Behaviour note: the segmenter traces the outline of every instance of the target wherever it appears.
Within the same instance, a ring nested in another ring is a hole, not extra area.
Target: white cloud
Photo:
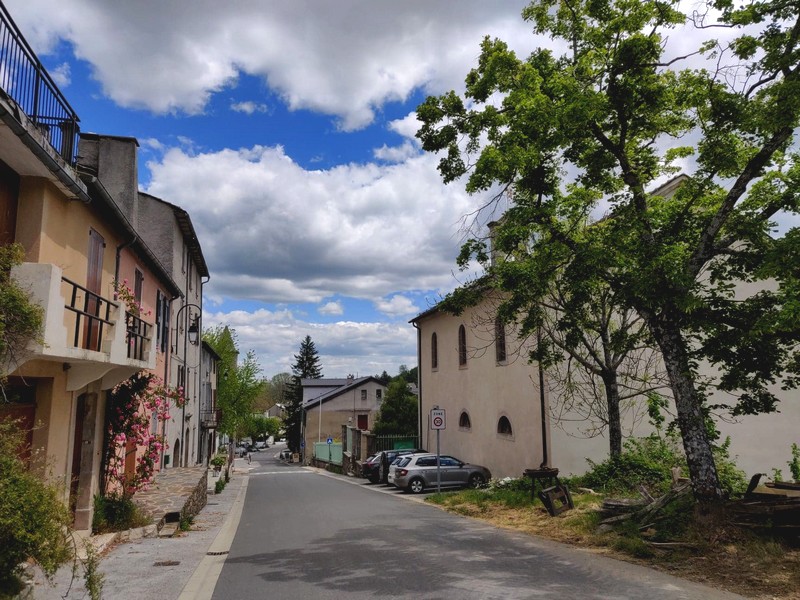
[[[422,154],[399,164],[381,166],[348,164],[325,170],[305,170],[291,160],[279,146],[190,154],[174,147],[159,160],[147,163],[152,175],[147,191],[189,210],[213,276],[206,288],[209,294],[273,302],[321,302],[327,297],[339,295],[377,301],[399,290],[450,289],[454,283],[452,271],[461,241],[460,221],[482,198],[469,198],[458,183],[444,187],[435,168],[436,157]]]
[[[361,375],[375,375],[385,370],[391,374],[397,374],[400,364],[411,365],[416,364],[416,335],[414,329],[406,324],[366,323],[344,321],[328,324],[317,324],[302,320],[290,311],[258,311],[209,312],[204,314],[203,326],[209,328],[219,325],[227,325],[236,331],[239,347],[242,355],[253,349],[262,368],[262,376],[270,377],[281,372],[290,372],[294,355],[298,352],[301,341],[307,334],[311,337],[319,354],[323,375],[327,377],[343,377],[350,373]]]
[[[105,94],[121,106],[146,109],[158,113],[183,112],[194,114],[203,112],[212,94],[234,86],[242,73],[262,78],[292,110],[305,109],[335,116],[342,130],[354,130],[369,124],[384,104],[406,99],[419,87],[434,93],[462,86],[464,75],[473,66],[483,35],[499,36],[526,53],[531,41],[530,27],[519,18],[527,0],[499,4],[473,0],[410,0],[400,3],[364,2],[360,0],[271,2],[244,0],[234,3],[200,0],[188,4],[177,0],[138,0],[134,2],[108,2],[104,0],[10,0],[5,4],[39,53],[55,48],[59,38],[72,42],[76,57],[88,61]]]
[[[59,88],[65,88],[69,86],[71,82],[71,68],[69,64],[65,62],[52,69],[48,70],[53,80]]]
[[[251,115],[255,113],[264,113],[268,112],[268,106],[263,103],[259,103],[252,101],[243,101],[241,102],[231,103],[230,108],[234,111]]]
[[[377,310],[385,314],[393,316],[400,316],[413,315],[419,313],[420,309],[408,298],[398,294],[388,299],[379,301],[375,303]]]
[[[400,146],[390,147],[385,144],[380,148],[374,150],[373,154],[375,158],[386,162],[402,162],[418,153],[420,151],[411,143],[407,141]]]
[[[339,316],[343,314],[344,310],[341,302],[337,301],[331,301],[320,307],[318,310],[319,314],[328,315]]]

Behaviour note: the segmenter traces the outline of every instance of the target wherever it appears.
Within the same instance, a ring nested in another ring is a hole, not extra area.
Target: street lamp
[[[188,308],[190,309],[187,315],[188,325],[185,329],[183,360],[183,374],[182,383],[185,395],[188,391],[188,362],[187,358],[188,350],[188,344],[197,345],[199,340],[200,328],[200,318],[202,313],[202,309],[199,305],[192,303],[185,303],[176,314],[176,325],[180,322],[181,313]],[[188,456],[186,449],[186,401],[182,409],[181,429],[180,432],[181,446],[180,450],[184,456]],[[196,309],[197,313],[192,319],[191,308]],[[178,458],[176,462],[180,463],[180,455]],[[176,351],[177,349],[177,339],[176,341]]]

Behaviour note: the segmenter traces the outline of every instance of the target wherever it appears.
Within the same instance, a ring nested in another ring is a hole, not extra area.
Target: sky
[[[476,65],[483,37],[500,37],[521,57],[552,41],[536,37],[519,15],[527,1],[443,0],[289,0],[3,0],[18,26],[81,119],[81,131],[138,138],[140,189],[184,208],[191,215],[211,276],[204,288],[203,328],[226,324],[236,331],[241,354],[253,350],[265,377],[289,371],[305,335],[315,342],[324,376],[397,374],[401,365],[416,366],[416,332],[408,320],[429,308],[471,274],[459,272],[455,261],[475,210],[486,203],[488,195],[467,196],[462,180],[444,186],[436,168],[438,157],[422,151],[416,139],[416,108],[427,96],[463,90],[465,75]],[[670,52],[677,57],[697,47],[697,31],[682,29],[671,35]]]
[[[309,334],[319,352],[323,376],[397,374],[401,365],[416,366],[416,331],[408,321],[433,305],[464,278],[454,262],[465,236],[464,219],[486,200],[465,194],[463,182],[442,185],[434,155],[423,153],[416,140],[415,108],[428,96],[463,89],[464,77],[476,64],[483,36],[500,37],[524,56],[536,46],[530,27],[519,17],[525,1],[486,2],[482,0],[327,1],[5,0],[6,8],[81,120],[81,131],[135,137],[139,142],[139,188],[189,211],[212,277],[204,286],[203,328],[229,324],[236,332],[241,353],[254,351],[265,378],[290,370],[302,339]]]

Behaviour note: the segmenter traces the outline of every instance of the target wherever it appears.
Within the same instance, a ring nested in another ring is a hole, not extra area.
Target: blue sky
[[[140,188],[188,210],[198,233],[212,277],[204,289],[204,327],[227,323],[237,331],[241,351],[255,350],[265,377],[289,370],[302,338],[309,334],[319,349],[324,375],[397,373],[399,365],[415,366],[417,334],[408,322],[457,284],[456,256],[469,221],[463,219],[486,199],[468,197],[459,182],[444,187],[436,170],[437,157],[422,153],[415,139],[415,107],[428,95],[463,89],[464,77],[476,61],[483,36],[499,36],[524,55],[537,43],[519,14],[526,2],[411,0],[399,3],[340,0],[336,2],[242,0],[235,2],[155,0],[6,0],[5,5],[81,119],[82,131],[134,137],[140,141]]]

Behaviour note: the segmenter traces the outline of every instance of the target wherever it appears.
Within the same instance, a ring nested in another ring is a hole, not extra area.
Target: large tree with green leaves
[[[245,355],[244,360],[240,361],[236,335],[235,331],[226,326],[218,326],[204,332],[203,338],[221,358],[218,367],[217,402],[221,412],[219,431],[235,438],[246,436],[256,399],[263,393],[264,381],[258,377],[261,369],[252,350]]]
[[[288,393],[288,400],[284,422],[287,436],[287,443],[292,452],[299,452],[304,415],[302,403],[302,392],[301,379],[317,379],[323,377],[318,352],[310,336],[306,336],[301,342],[298,354],[294,355],[295,362],[292,368],[292,381]]]
[[[799,211],[800,169],[793,144],[800,114],[800,7],[777,0],[747,1],[737,6],[729,0],[709,1],[687,16],[676,0],[536,0],[522,12],[535,33],[554,41],[520,60],[501,40],[484,39],[477,67],[467,75],[465,99],[453,92],[429,99],[417,110],[422,126],[418,134],[425,150],[443,152],[439,167],[446,183],[464,177],[469,193],[509,194],[510,206],[495,235],[498,250],[512,253],[524,247],[530,260],[502,261],[491,269],[493,284],[510,295],[505,314],[523,314],[522,333],[535,331],[542,319],[541,300],[555,275],[570,270],[575,294],[583,294],[600,281],[608,285],[622,305],[638,312],[664,358],[695,496],[709,503],[722,497],[708,430],[709,397],[697,371],[700,361],[709,361],[720,374],[715,386],[737,398],[731,409],[741,414],[774,410],[777,400],[769,386],[777,381],[790,388],[797,384],[798,230],[792,229],[779,238],[770,236],[776,214]],[[667,36],[681,26],[710,34],[695,51],[675,53]],[[681,170],[687,177],[668,194],[652,195],[656,184]],[[464,254],[488,258],[480,241],[471,241]],[[718,44],[710,35],[725,30],[730,41]],[[736,281],[754,285],[758,291],[747,293]],[[716,23],[703,21],[712,12]]]
[[[416,396],[408,390],[408,385],[402,376],[397,376],[389,383],[385,397],[381,405],[377,419],[371,432],[379,435],[392,434],[413,436],[417,435],[418,423],[418,402]]]

